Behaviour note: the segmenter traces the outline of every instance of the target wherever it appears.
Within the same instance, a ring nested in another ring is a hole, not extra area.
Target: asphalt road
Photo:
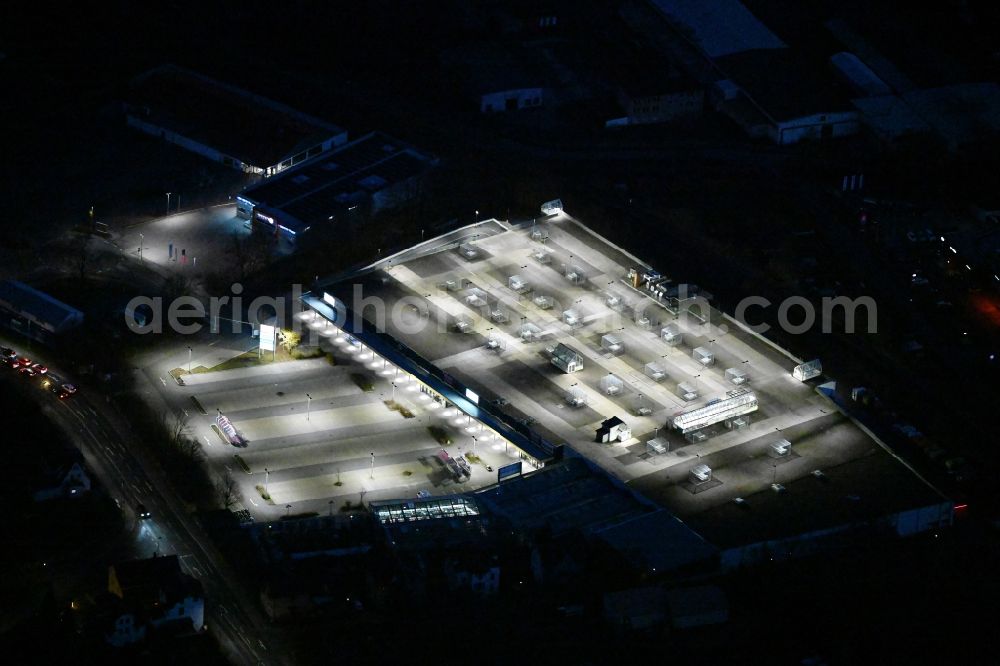
[[[42,405],[43,409],[70,437],[83,454],[90,469],[133,520],[136,504],[143,503],[153,516],[141,529],[148,531],[160,554],[177,554],[186,572],[200,580],[206,593],[206,623],[230,661],[241,664],[288,664],[281,650],[274,648],[270,629],[251,597],[242,586],[197,522],[185,512],[182,502],[159,468],[136,439],[126,419],[100,394],[87,388],[83,388],[72,398],[60,400],[50,392],[28,390]],[[21,341],[4,340],[3,344],[18,350],[47,365],[51,372],[70,382],[74,381],[35,349],[27,351]],[[36,378],[25,381],[25,389],[35,389]]]

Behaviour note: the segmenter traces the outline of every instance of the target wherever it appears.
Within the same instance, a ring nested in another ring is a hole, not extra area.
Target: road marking
[[[259,505],[252,499],[254,498],[249,498],[249,500],[252,504],[252,505],[256,507]]]
[[[205,436],[204,437],[205,441],[206,439],[206,444],[210,446],[212,446],[212,442],[211,442],[209,437]]]
[[[159,377],[160,381],[165,388],[167,384],[165,379],[163,377]]]

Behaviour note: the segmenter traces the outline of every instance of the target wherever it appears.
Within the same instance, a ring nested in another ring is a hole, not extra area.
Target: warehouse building
[[[347,133],[344,129],[237,87],[174,65],[164,65],[145,73],[134,80],[125,106],[127,122],[130,126],[232,168],[268,177],[347,142]]]
[[[380,132],[373,132],[308,162],[248,188],[237,197],[237,215],[275,234],[294,240],[308,230],[332,225],[350,215],[359,219],[401,205],[418,196],[424,175],[438,160]]]
[[[728,116],[753,137],[767,138],[776,144],[785,145],[809,139],[825,139],[852,135],[859,131],[859,112],[849,104],[849,95],[840,90],[827,69],[810,62],[803,54],[787,45],[738,0],[720,0],[712,3],[710,12],[700,0],[650,0],[652,4],[698,56],[697,71],[689,71],[708,87],[708,93],[716,109]]]
[[[78,327],[83,321],[84,316],[82,312],[22,282],[12,280],[0,282],[0,323],[6,328],[34,340],[47,344],[55,342],[58,337]]]

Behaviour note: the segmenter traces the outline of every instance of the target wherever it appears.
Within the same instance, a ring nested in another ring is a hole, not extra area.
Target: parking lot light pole
[[[172,193],[167,191],[166,196],[167,204],[166,209],[166,211],[169,215],[170,209],[170,198]]]
[[[144,241],[144,234],[140,233],[139,234],[140,238],[140,242],[139,246],[138,251],[140,262],[142,262],[143,261],[142,252]]]
[[[189,356],[188,370],[188,374],[191,374],[192,368],[191,369],[192,363],[193,350],[191,346],[188,346]]]
[[[370,453],[371,458],[370,479],[373,479],[374,469],[375,455],[374,451]]]
[[[269,471],[265,466],[264,471],[265,471],[264,490],[265,495],[268,495],[268,485],[269,475]]]
[[[307,400],[307,421],[311,420],[310,419],[311,411],[311,403],[312,399],[310,394],[306,394]]]

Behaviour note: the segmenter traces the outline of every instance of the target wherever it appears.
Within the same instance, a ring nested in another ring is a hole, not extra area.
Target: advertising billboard
[[[262,324],[260,328],[260,349],[263,351],[274,351],[276,347],[277,330],[275,326]]]
[[[522,461],[518,461],[513,463],[499,467],[497,471],[498,477],[498,482],[511,477],[520,475],[522,472]]]

